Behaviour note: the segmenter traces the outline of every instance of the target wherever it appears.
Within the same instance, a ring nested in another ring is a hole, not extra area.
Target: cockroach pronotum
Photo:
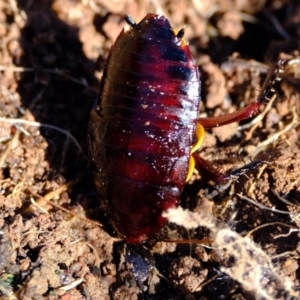
[[[100,98],[96,107],[91,113],[89,128],[89,153],[93,164],[95,183],[104,209],[118,234],[129,243],[140,243],[156,233],[167,221],[162,216],[163,211],[179,205],[179,199],[186,182],[190,177],[195,167],[216,182],[224,182],[232,176],[257,165],[257,161],[231,173],[219,173],[195,152],[200,148],[204,135],[204,129],[223,125],[249,118],[258,113],[261,105],[269,100],[274,93],[273,86],[287,61],[280,60],[267,79],[263,89],[256,101],[241,110],[224,116],[199,119],[200,90],[201,86],[197,67],[194,62],[189,48],[183,37],[184,30],[175,31],[164,16],[149,13],[139,24],[135,23],[129,16],[125,16],[125,21],[131,26],[128,31],[122,30],[110,51],[101,81]]]

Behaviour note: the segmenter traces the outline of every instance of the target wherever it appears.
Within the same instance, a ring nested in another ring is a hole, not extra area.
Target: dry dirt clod
[[[200,261],[188,256],[174,260],[171,264],[170,269],[170,278],[172,279],[173,283],[178,290],[182,293],[192,293],[196,291],[205,280],[207,278],[208,270],[202,267]]]

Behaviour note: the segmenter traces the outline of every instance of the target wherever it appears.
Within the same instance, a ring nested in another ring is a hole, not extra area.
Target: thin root
[[[49,193],[44,196],[43,197],[35,193],[28,188],[26,189],[35,197],[39,199],[36,202],[37,205],[41,206],[45,204],[48,204],[73,216],[88,223],[101,227],[101,225],[99,222],[87,219],[88,218],[81,217],[60,205],[53,203],[51,200],[55,198],[61,194],[61,193],[66,191],[78,181],[73,181],[73,182],[60,186],[59,188]],[[32,209],[29,205],[29,208],[27,208],[27,211],[33,210]]]
[[[80,145],[74,136],[70,133],[68,131],[56,126],[50,124],[46,124],[22,119],[12,118],[6,118],[0,117],[0,122],[2,122],[12,124],[22,124],[31,126],[36,127],[42,127],[55,130],[65,135],[73,141],[73,142],[76,146],[79,152],[85,157],[84,152]]]
[[[258,144],[257,149],[254,155],[255,156],[256,156],[268,145],[274,142],[282,135],[283,135],[292,129],[299,125],[299,118],[296,111],[295,107],[294,106],[292,110],[293,114],[293,118],[292,120],[286,127],[274,134],[264,141]]]

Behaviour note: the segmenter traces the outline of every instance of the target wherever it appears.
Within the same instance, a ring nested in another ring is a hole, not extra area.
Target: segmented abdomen
[[[128,241],[134,243],[143,241],[161,228],[166,221],[160,216],[163,210],[177,206],[186,179],[189,159],[200,100],[200,84],[197,70],[188,47],[175,34],[166,18],[149,13],[142,21],[129,31],[120,34],[110,52],[101,83],[100,101],[97,107],[91,114],[89,129],[89,149],[94,168],[96,185],[104,208],[118,233]]]

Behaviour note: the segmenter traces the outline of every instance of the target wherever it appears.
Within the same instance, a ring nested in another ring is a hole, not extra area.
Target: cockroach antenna
[[[132,17],[126,14],[124,15],[124,19],[129,26],[133,28],[137,25],[136,23],[132,18]]]

